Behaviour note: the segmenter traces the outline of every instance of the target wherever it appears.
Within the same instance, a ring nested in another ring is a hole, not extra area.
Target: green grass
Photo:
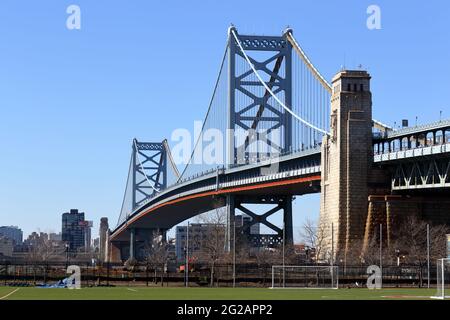
[[[250,299],[263,300],[357,300],[389,300],[412,299],[426,299],[435,294],[436,289],[385,289],[379,290],[357,289],[340,289],[336,290],[326,289],[279,289],[249,288],[190,288],[128,287],[110,287],[84,288],[77,290],[22,287],[3,300],[58,300],[192,300],[196,299],[203,300],[246,300]],[[0,287],[0,299],[18,288],[12,287]]]

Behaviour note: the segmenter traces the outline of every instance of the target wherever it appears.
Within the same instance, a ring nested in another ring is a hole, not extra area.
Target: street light
[[[184,264],[184,282],[186,288],[187,286],[187,259],[188,261],[187,253],[187,249],[185,245],[184,250],[185,261]]]
[[[68,267],[69,263],[69,247],[70,247],[68,243],[65,244],[66,260],[66,268]]]

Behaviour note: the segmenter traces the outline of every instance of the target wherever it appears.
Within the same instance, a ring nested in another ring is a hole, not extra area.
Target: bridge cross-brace
[[[133,170],[132,175],[132,208],[133,210],[139,206],[142,202],[152,196],[154,193],[164,189],[167,187],[167,154],[163,142],[159,143],[151,142],[138,142],[135,138],[133,141],[132,166]]]
[[[267,234],[251,235],[252,244],[258,247],[263,246],[274,246],[282,244],[284,239],[286,245],[293,245],[293,231],[292,208],[292,196],[288,195],[263,197],[245,196],[227,195],[227,249],[231,251],[234,250],[236,231],[235,223],[236,209],[252,218],[251,222],[243,227],[247,229],[253,225],[259,223],[264,225],[275,232],[275,234]],[[255,213],[245,206],[245,204],[270,204],[275,206],[262,214]],[[281,228],[268,221],[268,217],[280,211],[283,210],[283,227]]]
[[[275,152],[282,153],[292,151],[292,117],[290,113],[279,109],[272,100],[269,91],[263,88],[262,84],[257,81],[251,81],[252,70],[241,70],[236,67],[238,59],[244,59],[244,55],[234,38],[230,33],[228,48],[228,75],[229,79],[228,104],[228,125],[229,133],[227,145],[228,165],[250,162]],[[258,72],[268,77],[266,84],[270,90],[282,100],[288,106],[292,106],[292,46],[287,39],[287,33],[280,36],[266,36],[244,35],[238,34],[236,28],[232,26],[228,31],[236,33],[245,51],[249,53],[248,57]],[[242,145],[237,145],[237,141],[233,134],[239,130],[244,130],[247,135]],[[266,53],[264,59],[253,57],[252,52]],[[259,149],[258,142],[262,142],[266,146]],[[277,130],[281,130],[282,134],[274,134]],[[238,96],[246,98],[235,98]]]

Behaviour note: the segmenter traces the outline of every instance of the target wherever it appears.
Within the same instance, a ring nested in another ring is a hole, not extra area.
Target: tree
[[[419,276],[422,283],[423,277],[423,270],[427,262],[427,222],[419,219],[415,216],[407,216],[400,224],[393,236],[394,240],[391,250],[394,249],[400,251],[405,258],[405,263],[418,264],[419,268]],[[442,225],[430,225],[430,258],[431,262],[435,262],[436,260],[445,256],[446,252],[445,243],[447,227]]]
[[[263,285],[265,285],[266,279],[267,277],[271,275],[271,269],[273,265],[278,264],[279,264],[280,258],[280,252],[281,251],[272,249],[266,248],[259,248],[254,254],[254,255],[258,269],[264,274],[262,274],[263,280]]]
[[[49,239],[48,234],[41,232],[33,232],[30,237],[31,247],[30,251],[27,256],[28,260],[32,263],[33,267],[34,282],[36,282],[36,274],[37,270],[41,268],[40,266],[44,263],[44,283],[46,282],[47,270],[47,263],[52,259],[56,257],[60,257],[63,252],[59,252],[53,245],[53,242]]]
[[[151,243],[147,248],[148,255],[147,256],[147,271],[149,267],[154,270],[154,282],[156,282],[158,269],[160,273],[161,286],[165,285],[164,284],[164,275],[169,254],[168,249],[168,244],[163,240],[158,238],[154,238]]]
[[[320,260],[325,258],[326,253],[325,251],[326,245],[326,241],[328,237],[328,230],[324,224],[319,224],[314,221],[308,218],[303,225],[301,232],[300,230],[300,235],[302,239],[306,246],[310,248],[315,250],[315,263],[318,264]]]
[[[203,225],[205,232],[202,234],[195,234],[194,239],[192,240],[195,247],[201,248],[200,256],[209,263],[210,271],[210,286],[214,286],[215,269],[217,262],[226,255],[225,252],[225,236],[226,216],[226,212],[225,208],[220,208],[199,216],[197,220]]]

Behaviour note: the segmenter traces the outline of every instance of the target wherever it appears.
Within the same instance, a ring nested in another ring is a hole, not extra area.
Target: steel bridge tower
[[[249,163],[251,158],[258,160],[263,156],[274,152],[280,154],[292,151],[292,115],[284,110],[280,110],[274,107],[270,92],[264,87],[260,81],[254,81],[249,76],[253,73],[251,69],[243,70],[237,67],[238,62],[245,58],[241,47],[248,53],[248,57],[256,70],[263,74],[268,88],[280,98],[286,106],[292,106],[292,46],[287,37],[287,33],[292,31],[287,29],[282,36],[270,36],[238,35],[236,28],[232,25],[228,31],[228,79],[227,162],[229,167],[239,164]],[[251,242],[255,245],[260,246],[275,245],[284,242],[288,244],[293,244],[292,207],[292,195],[282,195],[263,197],[240,195],[227,195],[227,248],[232,251],[234,244],[235,234],[235,215],[237,209],[253,219],[248,227],[257,223],[264,224],[276,234],[252,236]],[[275,206],[260,216],[249,209],[246,204],[271,204]],[[269,216],[283,210],[283,230],[266,220]],[[267,145],[271,151],[261,151],[252,149],[251,145],[262,143]],[[237,137],[239,131],[247,134],[243,143],[238,141]],[[239,38],[240,45],[236,42]]]
[[[140,142],[134,139],[132,147],[131,170],[131,193],[131,213],[148,199],[158,192],[167,188],[167,151],[163,142]],[[165,242],[165,234],[166,230],[143,228],[130,228],[129,255],[130,260],[136,258],[138,250],[138,245],[150,247],[155,237],[159,235]]]
[[[139,142],[135,139],[133,140],[132,165],[133,170],[132,175],[132,210],[136,209],[145,200],[152,196],[154,193],[167,187],[167,154],[163,142],[159,143],[153,142]]]

